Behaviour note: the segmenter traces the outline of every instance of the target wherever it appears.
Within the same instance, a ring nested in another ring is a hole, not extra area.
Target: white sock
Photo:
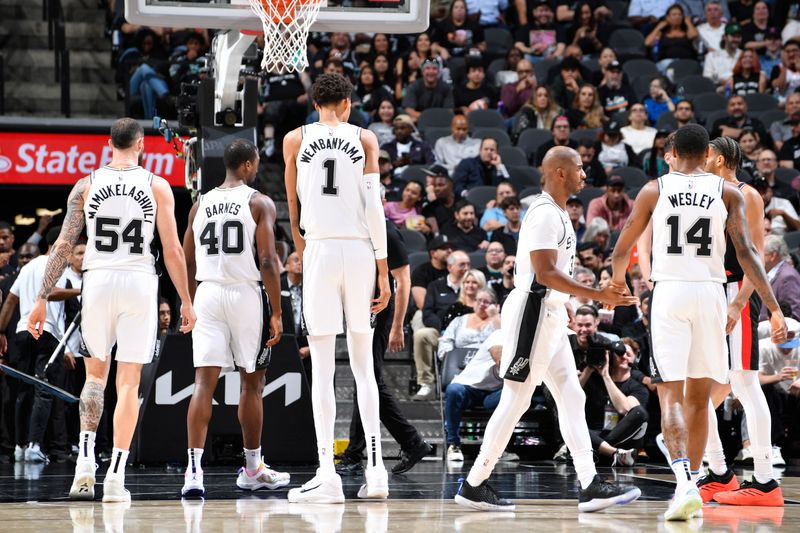
[[[198,473],[202,474],[203,470],[202,471],[201,461],[204,450],[203,448],[187,448],[188,462],[188,470],[194,473]]]
[[[383,468],[380,430],[379,403],[378,390],[374,373],[372,347],[373,333],[360,333],[347,330],[347,341],[350,364],[358,392],[358,406],[367,445],[367,468]]]
[[[691,482],[695,484],[696,485],[701,476],[701,471],[699,470],[693,470],[690,472],[691,478]]]
[[[261,462],[261,447],[254,449],[244,449],[244,453],[246,462],[246,469],[251,473],[255,473],[259,469]]]
[[[692,480],[690,467],[690,463],[688,458],[681,457],[672,461],[671,463],[671,467],[675,475],[677,482],[677,487],[676,491],[679,491],[683,489],[687,483],[691,483]]]
[[[740,401],[744,409],[746,416],[747,429],[750,437],[754,463],[754,479],[760,483],[765,483],[773,479],[772,463],[771,414],[758,379],[758,372],[748,370],[744,371],[731,372],[730,379],[733,393]]]
[[[717,475],[722,476],[727,472],[727,466],[724,454],[723,446],[719,436],[718,423],[716,412],[710,403],[708,410],[708,434],[706,448],[705,452],[709,462],[709,467],[710,471]]]
[[[91,431],[81,431],[79,439],[79,454],[78,461],[88,461],[94,464],[95,462],[95,443],[96,433]]]
[[[325,335],[323,336],[309,336],[308,339],[312,362],[312,385],[311,390],[313,413],[317,442],[320,473],[324,476],[330,476],[335,474],[334,458],[334,427],[336,415],[336,403],[334,387],[335,361],[335,335]]]
[[[586,489],[592,482],[596,474],[596,468],[594,462],[594,455],[591,447],[587,450],[582,450],[574,453],[570,450],[577,476],[579,480],[582,489]]]
[[[106,475],[106,478],[116,478],[120,479],[124,482],[126,462],[130,451],[114,447],[112,451],[112,455],[109,468]]]

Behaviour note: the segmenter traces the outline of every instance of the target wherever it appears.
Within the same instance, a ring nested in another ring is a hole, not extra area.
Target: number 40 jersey
[[[361,140],[361,128],[347,123],[341,123],[334,127],[318,123],[302,126],[302,142],[296,159],[297,177],[297,193],[300,204],[300,225],[306,240],[331,239],[359,239],[368,240],[370,236],[365,216],[364,202],[361,188],[364,174],[365,155]]]
[[[652,281],[726,282],[724,259],[726,248],[725,230],[728,213],[722,198],[724,179],[708,173],[690,175],[674,172],[658,178],[660,195],[652,216],[653,229],[652,270]]]
[[[256,227],[249,204],[251,197],[257,192],[246,184],[231,188],[216,188],[201,196],[192,226],[194,237],[197,281],[212,281],[220,283],[236,283],[246,281],[261,281],[260,272],[257,265],[255,237]]]

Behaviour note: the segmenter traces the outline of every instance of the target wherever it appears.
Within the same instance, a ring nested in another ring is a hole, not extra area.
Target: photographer
[[[646,407],[649,395],[647,388],[631,374],[636,360],[638,345],[633,339],[627,338],[614,342],[598,336],[591,336],[588,341],[589,346],[586,352],[586,364],[581,373],[579,380],[586,394],[586,403],[585,412],[593,447],[600,455],[613,458],[612,466],[633,466],[637,449],[634,443],[645,435],[648,418]]]
[[[572,328],[575,332],[575,335],[570,335],[569,338],[577,368],[581,368],[587,364],[588,353],[591,348],[591,340],[596,337],[609,342],[618,341],[620,338],[615,335],[598,331],[599,319],[599,315],[597,309],[592,305],[582,305],[576,310]]]

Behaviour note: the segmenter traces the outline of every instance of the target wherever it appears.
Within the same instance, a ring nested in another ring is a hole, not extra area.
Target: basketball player
[[[502,310],[503,349],[499,373],[505,379],[499,404],[488,422],[480,452],[467,478],[463,481],[455,498],[456,503],[478,510],[503,511],[515,510],[513,503],[499,497],[487,480],[507,444],[516,424],[528,408],[535,388],[544,381],[556,401],[561,432],[572,456],[580,483],[579,510],[586,512],[601,510],[612,505],[631,503],[642,494],[638,488],[617,486],[606,482],[596,474],[592,448],[584,411],[585,395],[579,383],[575,362],[567,335],[568,317],[566,307],[570,294],[611,305],[633,305],[637,299],[610,288],[600,290],[579,284],[572,278],[576,246],[575,234],[565,209],[567,199],[582,189],[586,177],[579,154],[569,147],[553,147],[543,158],[544,191],[528,208],[520,233],[513,289],[507,298]]]
[[[347,323],[347,342],[351,365],[358,391],[358,403],[367,444],[366,482],[357,493],[360,498],[383,499],[388,497],[387,473],[382,461],[378,393],[373,367],[371,311],[374,316],[387,306],[390,294],[388,275],[385,218],[380,197],[377,139],[373,133],[346,123],[351,109],[352,84],[340,74],[323,74],[314,82],[311,93],[320,121],[294,130],[284,139],[285,180],[293,240],[303,262],[303,312],[312,360],[312,402],[320,466],[315,477],[301,487],[289,490],[289,502],[340,503],[344,501],[341,479],[334,469],[333,446],[336,399],[334,392],[335,336],[342,331],[343,317]],[[374,300],[376,269],[379,296]]]
[[[104,481],[103,502],[130,501],[130,494],[124,487],[125,466],[139,411],[138,390],[142,366],[150,362],[154,354],[158,324],[158,278],[155,271],[155,259],[150,249],[156,227],[159,233],[167,269],[181,299],[182,333],[190,332],[196,320],[188,288],[186,266],[174,219],[174,198],[168,182],[139,166],[144,147],[144,131],[137,121],[123,117],[112,124],[109,145],[112,151],[112,162],[78,181],[71,192],[61,233],[49,257],[40,293],[28,320],[28,330],[38,339],[44,323],[46,299],[66,267],[73,247],[85,224],[88,237],[83,266],[85,272],[82,289],[82,336],[90,357],[86,359],[86,380],[80,399],[80,450],[70,496],[74,499],[93,499],[96,469],[94,451],[95,433],[103,410],[104,392],[111,361],[111,349],[116,343],[116,385],[118,398],[114,415],[114,445],[110,465]]]
[[[771,415],[759,381],[758,317],[760,313],[761,301],[755,293],[753,283],[744,274],[732,246],[728,244],[725,256],[725,269],[727,274],[726,291],[728,307],[727,322],[730,385],[714,384],[708,416],[709,432],[705,451],[709,461],[709,474],[696,482],[704,502],[715,500],[721,503],[740,505],[780,506],[784,504],[781,489],[773,477],[772,468]],[[763,234],[764,204],[761,196],[755,189],[736,179],[736,172],[741,160],[741,151],[737,142],[729,137],[720,137],[711,141],[705,169],[739,189],[743,196],[749,236],[763,261]],[[732,390],[744,409],[754,453],[754,473],[752,482],[745,482],[740,486],[732,470],[727,467],[719,434],[715,409]],[[701,469],[701,464],[692,462],[692,471]]]
[[[782,340],[787,335],[784,318],[772,293],[762,265],[746,231],[742,195],[735,187],[704,171],[709,143],[707,130],[693,123],[678,129],[674,134],[672,152],[672,172],[645,185],[637,197],[633,211],[621,233],[613,254],[613,285],[624,290],[630,250],[653,217],[652,276],[655,286],[651,300],[651,322],[653,378],[656,383],[662,411],[662,430],[677,480],[675,495],[664,516],[666,520],[689,520],[702,508],[702,499],[691,476],[690,459],[701,460],[708,429],[708,402],[713,381],[727,382],[728,367],[725,352],[726,303],[723,284],[726,279],[724,263],[727,230],[743,268],[770,310],[773,339]]]
[[[189,278],[189,290],[196,304],[197,324],[192,336],[194,365],[196,369],[195,386],[187,415],[188,463],[181,495],[187,497],[201,497],[205,495],[201,461],[212,410],[212,399],[221,371],[238,368],[242,383],[238,411],[244,444],[245,466],[239,470],[237,486],[243,490],[274,489],[289,484],[289,474],[272,471],[262,461],[260,444],[263,419],[263,391],[270,350],[279,340],[282,332],[279,270],[273,232],[276,213],[273,201],[249,187],[257,174],[259,161],[258,148],[247,140],[237,139],[225,148],[223,156],[227,175],[220,186],[203,195],[191,209],[184,242]],[[267,301],[274,304],[269,315]],[[264,287],[270,299],[264,298]]]

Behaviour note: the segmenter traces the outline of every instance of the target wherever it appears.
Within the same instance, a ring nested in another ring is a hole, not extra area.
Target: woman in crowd
[[[675,98],[671,97],[668,91],[669,87],[669,82],[663,76],[656,76],[651,81],[649,87],[649,95],[643,99],[643,103],[647,110],[648,118],[651,124],[656,124],[661,114],[668,112],[673,113],[675,110]]]
[[[791,45],[793,49],[797,48],[797,44],[792,41],[784,45],[784,48],[781,52],[781,62],[777,65],[778,69],[778,76],[771,80],[771,84],[774,91],[780,98],[779,105],[782,107],[785,103],[786,98],[800,87],[800,54],[796,53],[791,58],[787,53],[787,49]]]
[[[669,172],[668,166],[664,158],[666,141],[669,136],[670,132],[665,130],[661,130],[656,133],[650,152],[645,156],[643,164],[645,173],[651,178],[657,178]]]
[[[433,49],[445,61],[452,57],[463,57],[473,50],[485,51],[486,45],[484,38],[484,32],[481,26],[467,17],[467,8],[465,0],[453,0],[448,15],[444,20],[433,24]]]
[[[617,123],[611,123],[606,125],[600,136],[598,159],[609,177],[612,170],[619,167],[634,167],[641,168],[641,164],[637,155],[627,143],[623,141],[623,137]]]
[[[602,127],[605,120],[604,111],[599,101],[598,93],[596,88],[589,84],[581,86],[573,101],[571,109],[567,111],[567,116],[573,129],[594,129]]]
[[[475,307],[475,302],[478,292],[486,287],[486,282],[485,275],[480,270],[472,269],[464,275],[461,284],[458,300],[448,308],[442,320],[442,328],[446,329],[452,320],[459,316],[465,315],[474,311]]]
[[[756,162],[764,147],[761,143],[760,137],[757,131],[750,127],[743,128],[738,141],[742,152],[742,160],[740,166],[741,169],[749,172],[751,176],[756,174]]]
[[[431,59],[439,62],[441,71],[443,64],[442,60],[432,47],[432,40],[428,33],[423,32],[417,35],[412,49],[408,55],[397,60],[395,71],[396,73],[396,82],[395,95],[403,94],[403,90],[420,77],[421,73],[420,69],[424,61]]]
[[[648,148],[652,147],[657,130],[653,127],[647,125],[647,111],[644,104],[636,103],[630,106],[627,121],[627,125],[620,129],[623,135],[626,143],[630,145],[634,152],[638,154]]]
[[[371,65],[372,66],[376,84],[382,85],[393,89],[393,97],[399,102],[402,98],[402,94],[398,95],[396,92],[397,85],[395,81],[396,78],[393,69],[394,62],[390,60],[390,56],[383,53],[378,53],[373,59]]]
[[[694,44],[699,34],[690,17],[686,16],[682,7],[674,3],[668,10],[665,16],[646,37],[645,46],[651,51],[653,59],[661,72],[665,72],[670,63],[677,59],[696,59],[696,52]]]
[[[387,98],[380,101],[377,107],[375,121],[370,124],[368,128],[377,135],[379,147],[386,143],[394,141],[395,137],[393,127],[393,120],[396,113],[396,109],[392,100]]]
[[[372,120],[381,102],[385,100],[391,100],[393,97],[393,92],[391,88],[380,84],[376,79],[375,73],[372,67],[368,65],[364,65],[361,70],[355,88],[356,93],[360,99],[361,109],[370,115]]]
[[[593,72],[592,79],[593,85],[600,86],[605,79],[607,66],[614,61],[618,61],[618,57],[615,51],[611,47],[606,47],[602,49],[598,58],[598,65],[600,66],[600,70],[596,72]]]
[[[611,230],[607,221],[599,216],[592,219],[586,226],[582,242],[587,243],[587,242],[595,244],[605,250],[609,247]]]
[[[443,359],[446,354],[456,348],[477,347],[493,332],[500,327],[500,320],[499,307],[496,302],[496,296],[493,290],[489,288],[482,288],[477,290],[473,300],[474,309],[452,319],[449,323],[439,340],[438,349],[438,358]]]
[[[595,19],[594,13],[591,6],[588,2],[581,2],[575,9],[575,17],[572,26],[568,29],[566,42],[579,47],[584,56],[590,56],[599,53],[607,43],[609,34],[609,29],[608,25]]]
[[[638,310],[635,304],[630,306],[624,306],[616,307],[611,311],[606,313],[601,310],[599,313],[601,322],[598,329],[605,332],[620,335],[623,327],[635,321],[638,317]],[[606,266],[601,269],[598,283],[599,289],[604,289],[608,286],[612,279],[612,267]],[[629,281],[628,285],[632,293],[632,288]]]
[[[525,105],[521,108],[514,130],[514,135],[517,139],[524,129],[534,128],[545,129],[550,130],[555,119],[563,113],[563,111],[553,98],[549,87],[541,85],[531,94],[531,97]]]
[[[753,4],[752,18],[749,23],[742,25],[742,42],[745,49],[749,49],[758,52],[766,48],[766,33],[770,26],[770,10],[769,5],[766,1],[760,0]]]
[[[746,49],[741,53],[739,58],[733,68],[733,76],[725,83],[725,93],[728,95],[738,95],[743,96],[747,94],[764,93],[767,87],[767,77],[761,70],[760,62],[756,52],[754,50]]]
[[[387,202],[384,206],[385,215],[390,221],[399,226],[412,230],[419,231],[424,234],[430,233],[431,229],[426,223],[424,218],[421,214],[421,206],[423,197],[425,193],[422,185],[416,181],[409,181],[403,189],[401,200],[397,202]]]

